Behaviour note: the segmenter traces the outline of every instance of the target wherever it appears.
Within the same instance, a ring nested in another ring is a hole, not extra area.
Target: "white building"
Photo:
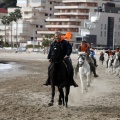
[[[26,43],[28,41],[32,41],[30,42],[35,41],[40,42],[39,40],[37,41],[37,36],[38,37],[36,33],[37,30],[46,30],[45,25],[47,24],[46,19],[47,18],[50,16],[53,16],[54,10],[53,11],[53,6],[58,4],[61,1],[59,0],[17,0],[17,5],[21,11],[22,15],[22,20],[21,18],[18,22],[18,30],[17,34],[18,38],[18,42],[22,42]],[[12,29],[12,40],[15,42],[16,42],[16,24],[15,22],[11,23],[13,24],[11,29]],[[17,8],[8,8],[8,13],[13,12]],[[9,33],[11,37],[11,31]],[[12,41],[10,40],[11,38],[10,38],[9,41]]]
[[[120,7],[118,8],[117,8],[114,7],[109,9],[105,12],[96,12],[92,13],[92,12],[90,13],[89,20],[84,22],[84,26],[80,28],[80,32],[78,36],[77,37],[83,36],[87,36],[86,39],[88,39],[88,42],[93,44],[95,46],[109,47],[113,48],[117,46],[120,46]],[[109,10],[111,11],[108,11]]]
[[[89,13],[92,12],[96,11],[98,8],[98,6],[102,6],[102,4],[107,2],[111,0],[62,0],[62,3],[61,3],[57,6],[54,7],[55,10],[54,15],[56,17],[52,18],[54,17],[49,17],[49,18],[45,20],[47,21],[51,24],[44,26],[49,29],[47,30],[49,31],[39,31],[36,33],[41,34],[53,34],[56,29],[60,30],[63,34],[64,34],[69,31],[72,32],[73,36],[72,41],[76,41],[76,37],[79,32],[79,28],[84,25],[84,20],[88,20],[89,18]]]

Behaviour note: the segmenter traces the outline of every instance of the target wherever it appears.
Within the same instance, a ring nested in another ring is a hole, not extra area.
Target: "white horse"
[[[119,74],[120,70],[120,60],[119,62],[120,53],[118,52],[116,52],[114,57],[114,61],[112,65],[113,65],[113,72],[117,75],[119,75],[120,73]]]
[[[108,61],[108,72],[112,72],[111,73],[113,72],[113,65],[112,64],[114,60],[114,56],[112,55],[110,55]]]
[[[85,52],[80,52],[78,53],[79,57],[78,59],[79,69],[79,75],[81,83],[82,94],[83,92],[84,94],[84,90],[86,90],[87,92],[89,85],[90,87],[91,77],[91,72],[89,63],[86,61],[86,57]]]

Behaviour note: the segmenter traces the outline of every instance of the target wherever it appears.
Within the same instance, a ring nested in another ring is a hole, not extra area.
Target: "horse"
[[[103,66],[103,63],[105,59],[104,58],[104,54],[101,54],[99,58],[99,62],[100,60]]]
[[[110,72],[111,69],[113,73],[113,64],[112,64],[114,60],[114,56],[112,55],[110,55],[108,59],[108,64],[107,62],[108,66],[107,64],[108,68],[108,72]]]
[[[81,90],[83,94],[84,92],[85,89],[87,92],[88,88],[89,86],[90,88],[91,76],[91,72],[89,63],[87,62],[85,52],[79,52],[78,55],[79,55],[78,59],[79,69],[79,75],[81,83]],[[85,78],[85,77],[87,77],[86,81]]]
[[[62,54],[63,54],[62,51],[61,43],[56,43],[58,44],[53,45],[51,51],[51,63],[49,73],[50,80],[51,90],[52,88],[51,100],[49,104],[47,105],[52,106],[53,106],[54,102],[55,90],[55,86],[57,86],[58,87],[59,95],[58,105],[62,105],[62,103],[64,107],[64,104],[67,108],[68,106],[68,97],[70,90],[69,78],[69,74],[67,69],[66,64],[63,59]],[[64,87],[59,87],[63,84],[66,83],[64,86]],[[65,87],[65,95],[64,97],[64,93],[63,88]],[[65,97],[65,101],[64,100]]]
[[[120,62],[120,53],[118,52],[116,52],[114,56],[114,60],[112,64],[113,66],[114,73],[117,75],[119,75]]]

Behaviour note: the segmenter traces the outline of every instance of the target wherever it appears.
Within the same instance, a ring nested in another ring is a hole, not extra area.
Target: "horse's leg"
[[[49,106],[53,106],[55,93],[55,87],[54,83],[51,83],[52,95],[51,94],[52,97],[50,103],[48,104]]]
[[[70,90],[70,85],[66,85],[65,88],[65,106],[68,107],[68,97]]]
[[[58,87],[59,95],[58,105],[62,105],[62,102],[64,106],[65,105],[64,98],[64,94],[63,89]]]
[[[87,87],[90,87],[91,77],[89,72],[87,75]]]
[[[83,94],[85,87],[85,83],[83,79],[83,75],[81,73],[80,77],[81,85],[81,91]]]

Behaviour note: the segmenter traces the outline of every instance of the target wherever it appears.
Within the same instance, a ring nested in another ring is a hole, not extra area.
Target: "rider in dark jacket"
[[[48,58],[50,62],[52,50],[52,46],[56,44],[61,44],[62,48],[62,51],[63,55],[62,53],[63,59],[65,62],[67,66],[67,68],[69,72],[70,84],[74,86],[74,87],[78,87],[78,86],[74,80],[73,78],[74,74],[74,72],[72,64],[70,57],[70,56],[72,52],[72,48],[71,44],[67,41],[63,39],[61,39],[61,33],[57,31],[55,33],[55,41],[50,45],[50,49],[48,54]],[[48,78],[47,81],[43,84],[45,85],[49,85],[49,73],[48,74]],[[61,87],[65,87],[63,86],[67,83],[65,83],[60,86]],[[49,71],[50,67],[49,65],[48,70]]]

